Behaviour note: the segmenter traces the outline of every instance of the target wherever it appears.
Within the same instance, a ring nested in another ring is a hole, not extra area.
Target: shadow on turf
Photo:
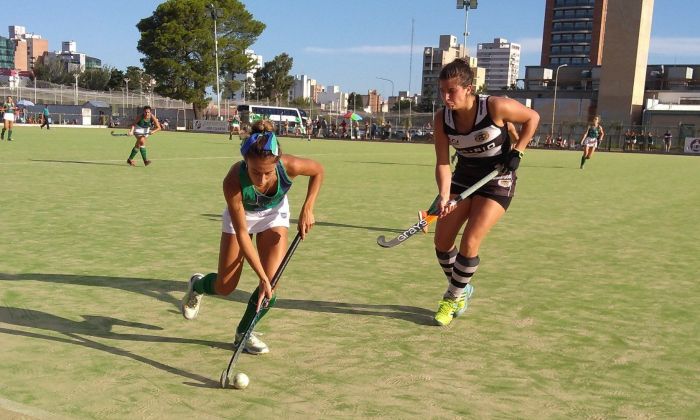
[[[50,160],[34,159],[30,159],[30,161],[37,162],[61,163],[82,164],[101,165],[120,166],[129,167],[125,163],[121,163],[113,162],[114,163],[106,162],[83,161],[61,160]]]
[[[0,273],[0,281],[10,281],[17,280],[38,281],[98,287],[107,287],[134,293],[138,293],[172,305],[178,310],[170,311],[180,316],[180,300],[171,295],[174,292],[182,295],[186,291],[187,283],[184,279],[180,281],[136,278],[33,273],[15,274]],[[402,305],[385,305],[308,300],[285,299],[281,296],[274,307],[283,309],[302,310],[323,313],[333,313],[368,316],[377,316],[397,319],[415,323],[421,325],[433,325],[432,320],[433,312],[424,308]],[[250,297],[250,293],[238,289],[226,298],[246,305]],[[206,345],[215,345],[210,342],[182,339],[182,342],[200,343]]]
[[[30,309],[0,306],[0,322],[25,327],[54,331],[62,334],[67,337],[42,334],[34,332],[4,328],[0,328],[0,334],[8,334],[46,340],[61,343],[79,345],[98,350],[144,363],[172,374],[196,381],[196,383],[185,382],[189,385],[216,388],[220,387],[219,382],[148,358],[117,347],[111,346],[86,338],[88,336],[114,340],[119,340],[206,345],[224,349],[231,349],[231,344],[212,341],[138,334],[125,334],[112,332],[112,326],[121,326],[151,330],[162,330],[162,328],[153,325],[123,321],[118,319],[99,316],[83,315],[84,320],[80,322],[43,312]]]

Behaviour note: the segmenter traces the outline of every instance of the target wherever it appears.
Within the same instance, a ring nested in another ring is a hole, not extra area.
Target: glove
[[[502,172],[516,171],[518,168],[521,160],[524,155],[524,153],[516,149],[512,149],[509,153],[504,156],[503,164],[503,168]]]

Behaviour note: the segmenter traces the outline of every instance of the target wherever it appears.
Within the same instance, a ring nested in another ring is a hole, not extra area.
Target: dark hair
[[[260,158],[274,157],[276,161],[280,159],[281,153],[281,148],[274,132],[274,125],[268,120],[260,120],[253,123],[250,127],[250,133],[247,134],[241,148],[241,152],[244,157],[254,156]],[[275,147],[271,150],[268,144],[270,138],[274,138]]]
[[[147,110],[152,110],[151,106],[147,105],[143,107],[143,112],[145,112]]]
[[[474,73],[467,60],[463,58],[457,58],[450,63],[444,66],[440,72],[439,77],[440,80],[447,80],[455,78],[458,79],[460,85],[465,88],[473,84],[474,78]]]

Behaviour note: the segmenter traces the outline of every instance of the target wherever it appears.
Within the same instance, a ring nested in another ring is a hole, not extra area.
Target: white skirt
[[[257,234],[274,227],[284,227],[289,228],[289,203],[286,194],[282,201],[276,206],[272,208],[260,211],[245,211],[248,234]],[[222,220],[222,231],[231,234],[236,234],[233,226],[228,208],[223,211]]]
[[[5,112],[3,118],[6,121],[14,122],[15,121],[14,114],[12,113]]]

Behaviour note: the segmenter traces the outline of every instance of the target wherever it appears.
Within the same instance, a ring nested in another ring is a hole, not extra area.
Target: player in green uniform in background
[[[290,213],[287,193],[295,176],[308,176],[309,180],[306,197],[298,219],[298,229],[303,240],[315,222],[314,205],[322,183],[324,170],[321,164],[313,160],[282,154],[270,121],[258,121],[252,125],[252,134],[245,139],[240,149],[243,159],[232,166],[223,183],[223,190],[227,206],[224,211],[217,273],[195,274],[190,279],[187,292],[182,301],[182,315],[190,321],[197,316],[203,294],[227,296],[235,290],[240,279],[244,260],[248,262],[259,278],[259,286],[252,294],[242,319],[236,331],[236,340],[242,339],[264,297],[270,299],[269,308],[276,302],[270,283],[286,252]],[[269,352],[268,346],[253,334],[244,344],[244,351],[253,354],[263,354]],[[261,313],[260,318],[267,312],[267,308]],[[253,234],[257,247],[253,246]]]
[[[142,113],[131,126],[131,128],[128,134],[136,136],[136,141],[131,153],[127,161],[130,166],[136,166],[133,160],[137,153],[141,154],[145,166],[148,166],[152,162],[147,158],[146,141],[147,137],[161,130],[161,125],[157,118],[152,114],[152,110],[150,106],[145,106]]]
[[[8,141],[12,141],[13,126],[15,119],[15,112],[17,108],[11,96],[8,96],[6,102],[2,106],[4,112],[3,117],[3,123],[4,123],[2,131],[0,135],[0,140],[4,140],[6,130],[8,133]]]

